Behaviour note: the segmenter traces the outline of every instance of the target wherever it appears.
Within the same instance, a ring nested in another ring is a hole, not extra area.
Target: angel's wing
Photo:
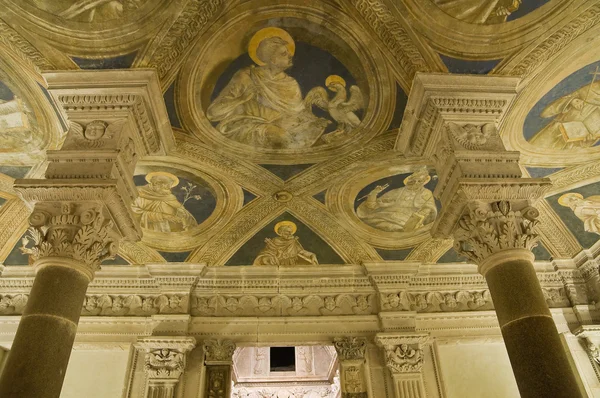
[[[349,100],[339,105],[339,109],[345,112],[353,112],[360,109],[364,109],[364,99],[361,91],[359,87],[354,85],[349,88],[350,96]]]
[[[329,98],[326,89],[322,87],[315,87],[309,91],[304,100],[304,104],[305,104],[307,108],[312,107],[313,104],[325,110],[329,109],[328,108],[329,102]]]

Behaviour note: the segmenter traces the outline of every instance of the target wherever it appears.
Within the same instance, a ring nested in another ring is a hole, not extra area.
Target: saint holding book
[[[582,87],[575,91],[552,102],[541,112],[541,116],[545,118],[554,117],[553,121],[539,131],[531,138],[530,143],[536,146],[545,148],[556,149],[587,148],[595,145],[600,138],[600,81],[596,81],[600,73],[597,66],[596,72],[592,73],[593,77],[592,83]]]

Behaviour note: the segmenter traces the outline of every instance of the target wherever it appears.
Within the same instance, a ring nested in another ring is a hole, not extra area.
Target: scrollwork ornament
[[[392,373],[413,373],[422,371],[423,361],[423,350],[419,347],[415,345],[404,344],[400,344],[392,347],[385,347],[385,352],[386,364]]]
[[[537,245],[539,237],[534,231],[539,213],[535,208],[529,206],[519,210],[513,210],[510,201],[499,201],[486,205],[481,205],[471,209],[459,219],[458,225],[454,233],[455,242],[454,247],[459,254],[466,256],[476,263],[480,263],[491,255],[506,249],[523,249],[530,250]]]
[[[365,353],[367,345],[367,340],[363,337],[342,337],[334,339],[334,346],[341,361],[348,360],[361,360],[365,358]]]
[[[175,349],[165,348],[158,349],[148,352],[145,359],[145,368],[151,378],[169,378],[178,379],[185,367],[185,357],[183,353]]]

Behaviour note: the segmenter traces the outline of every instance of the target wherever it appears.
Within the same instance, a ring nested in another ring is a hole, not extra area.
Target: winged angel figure
[[[330,99],[327,90],[322,87],[316,87],[310,90],[304,100],[306,107],[309,108],[315,105],[324,110],[328,111],[330,115],[337,123],[337,129],[331,133],[322,136],[322,140],[328,143],[338,139],[348,137],[361,121],[354,112],[364,108],[364,99],[361,91],[359,87],[355,85],[351,86],[349,90],[350,94],[349,99],[346,87],[346,83],[344,79],[337,75],[331,75],[326,80],[325,84],[328,89],[336,94]]]

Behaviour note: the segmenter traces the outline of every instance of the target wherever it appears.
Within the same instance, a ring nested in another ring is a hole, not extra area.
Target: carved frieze
[[[196,344],[195,339],[191,337],[150,337],[140,339],[136,346],[145,351],[144,364],[144,368],[150,380],[155,379],[163,380],[168,379],[177,381],[184,371],[186,363],[186,355]]]

